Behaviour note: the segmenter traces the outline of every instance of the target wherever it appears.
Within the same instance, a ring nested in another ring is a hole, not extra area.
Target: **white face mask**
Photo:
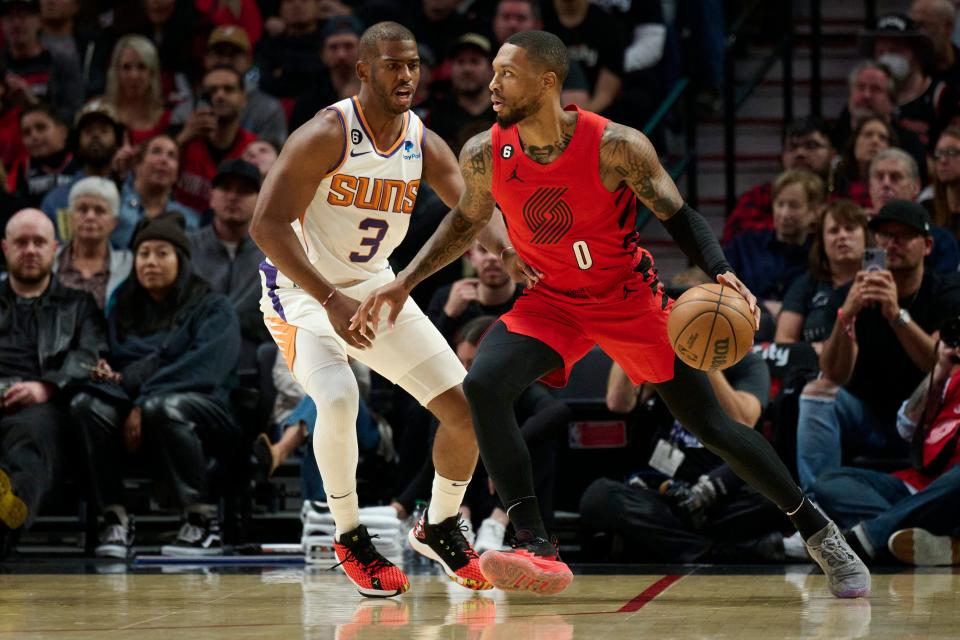
[[[903,81],[910,73],[910,62],[906,57],[900,54],[892,53],[884,53],[877,58],[877,62],[887,67],[896,81],[899,82]]]

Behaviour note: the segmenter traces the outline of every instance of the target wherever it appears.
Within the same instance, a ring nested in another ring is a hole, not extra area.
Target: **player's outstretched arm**
[[[337,333],[351,345],[360,348],[369,347],[369,341],[358,333],[349,331],[349,320],[359,303],[342,295],[313,266],[291,226],[292,222],[306,211],[324,177],[337,166],[345,150],[345,136],[341,122],[336,112],[326,109],[292,134],[285,143],[282,151],[263,184],[256,205],[249,234],[264,253],[282,273],[323,304]]]
[[[424,177],[443,202],[453,209],[459,202],[465,190],[464,178],[457,160],[444,140],[431,130],[427,128],[424,149]],[[514,281],[523,283],[528,287],[535,286],[542,276],[538,271],[525,263],[512,248],[501,212],[495,208],[488,222],[478,235],[479,241],[487,251],[501,257],[505,269]]]
[[[461,150],[459,161],[460,170],[464,183],[464,189],[457,204],[451,210],[408,266],[398,274],[397,279],[409,291],[425,278],[463,255],[490,220],[495,204],[491,191],[493,165],[491,132],[485,131],[471,138]]]
[[[367,337],[372,337],[378,327],[381,309],[384,304],[389,305],[388,324],[393,324],[414,286],[433,273],[463,255],[490,220],[495,205],[491,190],[493,165],[491,133],[487,131],[479,134],[470,139],[460,152],[460,171],[464,181],[464,190],[458,202],[442,221],[436,230],[406,268],[399,273],[394,281],[371,292],[361,304],[350,325],[352,329],[357,328]]]
[[[673,180],[660,163],[655,148],[641,132],[627,126],[611,123],[605,128],[600,151],[601,175],[605,183],[617,182],[627,185],[661,222],[683,251],[694,263],[719,282],[736,289],[747,301],[759,327],[759,308],[756,303],[756,298],[735,275],[726,258],[715,235],[702,215],[684,203]]]

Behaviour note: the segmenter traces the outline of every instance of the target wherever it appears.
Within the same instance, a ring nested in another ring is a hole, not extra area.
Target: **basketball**
[[[735,289],[716,283],[698,285],[687,290],[675,301],[668,318],[668,335],[672,346],[678,357],[691,367],[705,371],[723,370],[740,361],[749,351],[753,343],[755,331],[755,321],[747,302]]]

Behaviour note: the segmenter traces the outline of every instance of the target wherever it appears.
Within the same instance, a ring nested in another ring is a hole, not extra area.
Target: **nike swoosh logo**
[[[457,487],[459,487],[468,486],[469,482],[465,483],[454,483],[456,482],[452,483],[452,486]]]
[[[367,151],[358,153],[356,153],[352,150],[351,149],[350,155],[351,157],[355,157],[371,153],[371,151]]]

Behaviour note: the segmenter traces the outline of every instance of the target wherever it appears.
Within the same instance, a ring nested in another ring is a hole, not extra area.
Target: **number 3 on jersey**
[[[387,232],[389,225],[385,220],[374,218],[365,218],[358,225],[360,230],[367,230],[376,229],[375,236],[362,238],[360,242],[361,246],[369,247],[369,251],[366,255],[356,252],[350,252],[349,259],[353,262],[367,262],[374,257]]]
[[[587,243],[581,240],[573,243],[572,247],[578,265],[581,270],[588,270],[593,264],[592,258]]]

